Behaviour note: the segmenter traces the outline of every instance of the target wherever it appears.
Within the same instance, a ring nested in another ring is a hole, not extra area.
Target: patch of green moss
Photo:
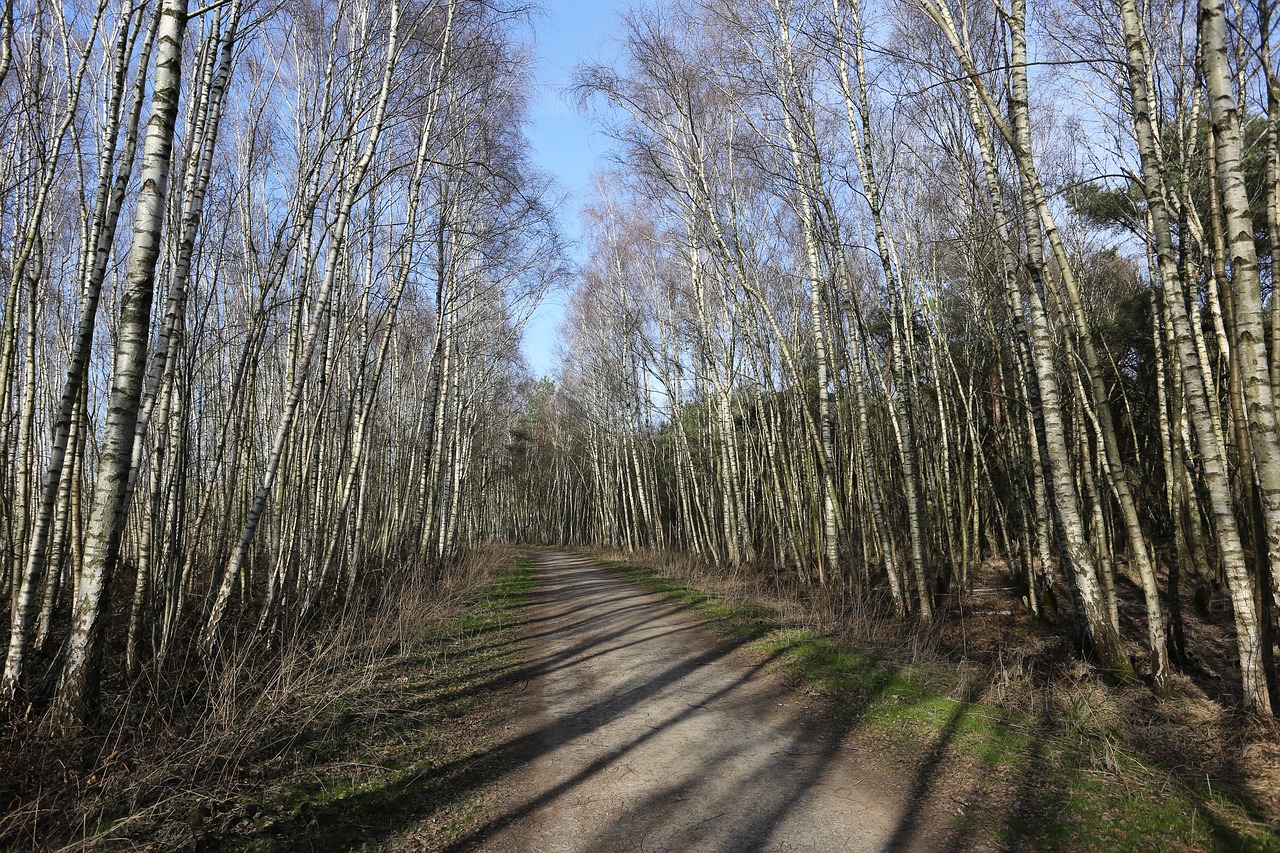
[[[1077,708],[1062,724],[1050,726],[1017,714],[954,697],[964,692],[937,672],[896,664],[807,631],[783,627],[763,608],[725,602],[648,568],[613,560],[599,560],[612,571],[708,618],[715,630],[752,641],[755,648],[779,660],[811,690],[830,695],[835,711],[914,752],[924,753],[923,763],[938,762],[949,751],[967,758],[971,783],[980,791],[997,779],[1017,791],[1018,801],[1007,810],[1003,824],[969,826],[971,839],[986,838],[1020,848],[1081,851],[1142,850],[1254,851],[1280,853],[1280,837],[1248,819],[1242,807],[1219,794],[1188,785],[1168,771],[1148,766],[1139,757],[1121,752],[1085,708]]]

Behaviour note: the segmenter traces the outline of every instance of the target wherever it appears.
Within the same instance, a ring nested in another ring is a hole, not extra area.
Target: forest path
[[[928,827],[938,823],[912,801],[909,782],[891,775],[876,761],[844,748],[838,725],[806,709],[760,653],[742,649],[743,643],[714,636],[697,618],[587,559],[555,552],[536,552],[540,575],[521,622],[530,682],[514,712],[517,742],[525,744],[491,799],[490,821],[478,832],[480,851],[835,851],[939,849],[946,843]]]

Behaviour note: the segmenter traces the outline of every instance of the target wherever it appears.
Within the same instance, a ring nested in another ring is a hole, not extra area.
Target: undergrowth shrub
[[[314,757],[319,746],[356,719],[379,710],[360,706],[380,662],[413,654],[426,654],[469,600],[488,582],[515,563],[516,551],[507,546],[484,546],[465,553],[455,564],[437,571],[403,570],[384,573],[360,591],[357,602],[283,641],[247,632],[216,667],[197,666],[190,654],[163,685],[143,678],[115,695],[104,696],[104,712],[97,727],[72,742],[54,735],[45,723],[12,719],[0,733],[0,765],[18,769],[0,782],[0,849],[90,849],[110,839],[127,848],[160,850],[191,841],[191,832],[235,809],[251,819],[253,808],[244,808],[273,765]]]

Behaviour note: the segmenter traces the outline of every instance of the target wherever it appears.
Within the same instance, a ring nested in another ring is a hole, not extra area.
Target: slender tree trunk
[[[70,638],[53,710],[55,722],[64,730],[80,727],[95,705],[107,603],[123,534],[128,481],[150,329],[150,314],[170,170],[173,138],[181,88],[182,51],[187,19],[187,0],[164,0],[157,39],[158,49],[150,118],[143,152],[142,183],[134,219],[134,240],[130,250],[110,392],[86,542],[83,576],[76,593]]]

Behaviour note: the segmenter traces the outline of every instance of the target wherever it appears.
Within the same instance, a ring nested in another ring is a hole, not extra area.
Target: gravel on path
[[[758,654],[706,630],[697,618],[584,558],[555,552],[536,552],[540,575],[520,627],[525,646],[530,680],[515,711],[514,741],[523,745],[493,797],[491,819],[477,836],[476,850],[491,851],[609,853],[613,851],[811,851],[934,850],[947,846],[936,804],[913,802],[910,782],[888,772],[884,762],[845,748],[839,726],[786,688],[785,679]]]

